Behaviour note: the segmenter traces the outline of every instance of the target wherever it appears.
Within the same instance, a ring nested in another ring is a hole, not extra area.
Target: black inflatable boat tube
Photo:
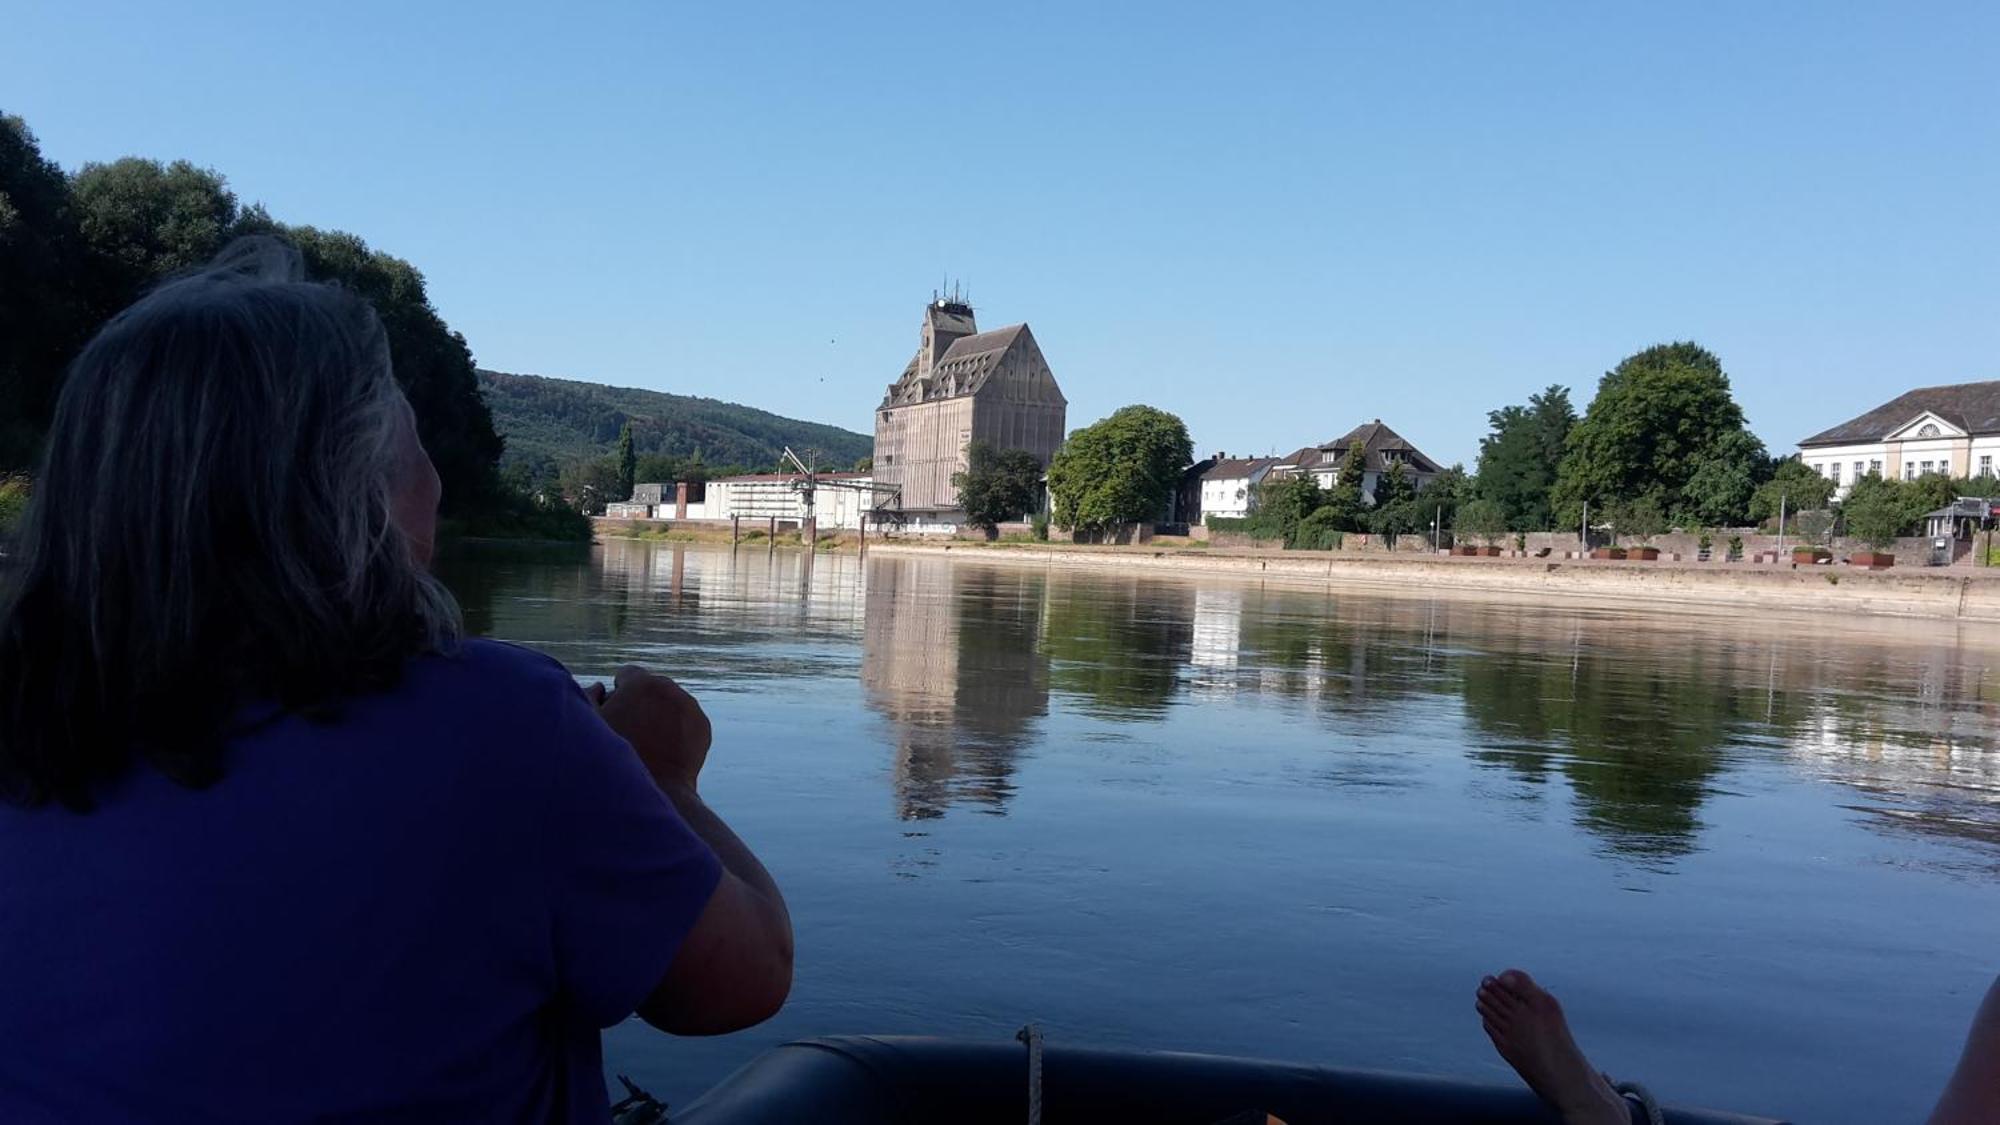
[[[1209,1125],[1249,1109],[1274,1114],[1290,1125],[1352,1125],[1357,1122],[1395,1122],[1410,1125],[1545,1125],[1557,1119],[1527,1090],[1410,1075],[1344,1070],[1198,1054],[1116,1051],[1050,1046],[1043,1053],[1043,1125],[1074,1125],[1133,1122],[1149,1125]],[[844,1036],[797,1041],[767,1052],[671,1117],[675,1125],[937,1125],[1020,1125],[1027,1120],[1027,1058],[1020,1044],[918,1037]],[[1671,1125],[1781,1125],[1772,1119],[1669,1106],[1664,1116]]]

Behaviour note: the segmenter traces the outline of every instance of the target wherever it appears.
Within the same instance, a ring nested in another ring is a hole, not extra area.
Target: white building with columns
[[[1799,442],[1800,460],[1837,484],[1836,499],[1844,496],[1861,476],[1876,474],[1907,480],[1933,472],[1957,478],[1995,476],[2000,470],[2000,381],[1986,381],[1914,389],[1864,414]]]

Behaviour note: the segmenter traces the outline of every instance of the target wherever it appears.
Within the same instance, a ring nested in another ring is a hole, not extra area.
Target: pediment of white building
[[[1890,433],[1885,440],[1904,441],[1937,438],[1953,438],[1967,436],[1964,430],[1934,413],[1926,411]]]

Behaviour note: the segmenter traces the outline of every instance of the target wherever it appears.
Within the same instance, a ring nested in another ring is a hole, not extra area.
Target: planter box
[[[1822,560],[1831,560],[1831,552],[1820,548],[1795,548],[1791,550],[1792,561],[1796,564],[1814,564]]]
[[[1850,561],[1851,565],[1873,570],[1878,569],[1884,569],[1894,566],[1895,558],[1892,553],[1879,551],[1862,551],[1851,554]]]
[[[1660,553],[1658,549],[1650,546],[1643,546],[1629,549],[1628,558],[1645,561],[1654,561],[1658,559]]]
[[[1499,557],[1502,551],[1496,546],[1486,546],[1477,549],[1478,553],[1484,557]]]
[[[1468,557],[1476,555],[1480,549],[1470,545],[1454,545],[1450,551],[1451,555],[1462,557]]]
[[[1627,556],[1626,549],[1613,547],[1593,548],[1590,553],[1590,558],[1604,560],[1624,560]]]

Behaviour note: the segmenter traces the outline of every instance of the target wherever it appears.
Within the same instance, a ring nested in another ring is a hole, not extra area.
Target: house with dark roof
[[[1439,465],[1378,418],[1328,442],[1296,451],[1271,470],[1273,476],[1312,474],[1323,487],[1330,487],[1336,482],[1343,464],[1356,444],[1361,445],[1363,461],[1362,497],[1365,504],[1373,506],[1380,481],[1400,465],[1405,476],[1417,490],[1424,488],[1443,470]]]
[[[1958,478],[1995,475],[1995,461],[2000,455],[2000,380],[1923,387],[1905,393],[1861,415],[1799,441],[1800,460],[1837,484],[1836,497],[1842,496],[1864,475],[1884,475],[1908,480],[1935,472]]]
[[[893,486],[886,504],[899,508],[918,528],[928,523],[951,525],[962,513],[952,477],[965,469],[968,445],[979,440],[1002,450],[1027,450],[1046,466],[1065,436],[1066,401],[1038,344],[1025,323],[979,332],[972,307],[955,294],[935,299],[925,308],[919,348],[896,382],[890,384],[877,410],[872,472],[877,483]]]

